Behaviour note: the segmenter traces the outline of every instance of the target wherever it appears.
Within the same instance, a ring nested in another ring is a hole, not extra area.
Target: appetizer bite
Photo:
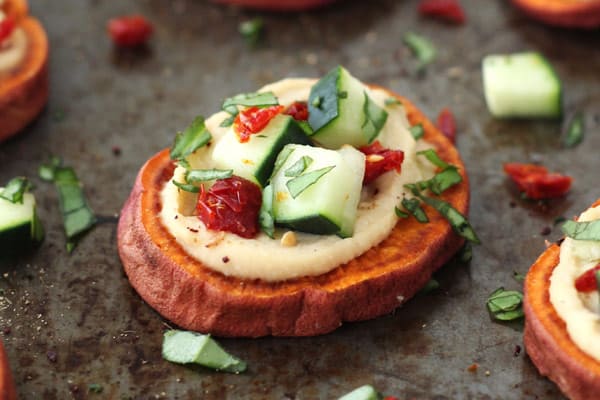
[[[574,28],[594,28],[600,26],[600,0],[513,0],[513,3],[533,18],[551,25]]]
[[[26,0],[0,0],[0,142],[19,132],[39,114],[47,102],[48,94],[48,43],[46,33],[38,20],[29,16]]]
[[[409,101],[382,88],[365,85],[342,67],[336,67],[318,81],[309,79],[287,79],[268,85],[256,93],[241,94],[225,100],[221,111],[205,120],[200,116],[176,138],[173,147],[155,155],[141,168],[130,196],[122,211],[118,228],[118,245],[122,263],[131,283],[145,301],[165,317],[184,328],[222,336],[299,336],[323,334],[338,328],[342,322],[368,319],[390,312],[404,303],[429,281],[431,274],[448,260],[467,240],[478,241],[464,215],[468,211],[469,187],[463,163],[450,141]]]
[[[562,228],[566,236],[562,243],[550,246],[534,263],[527,275],[524,290],[524,301],[525,323],[524,341],[528,355],[541,373],[556,383],[565,395],[571,399],[590,399],[597,398],[600,391],[600,342],[599,338],[600,312],[599,289],[600,291],[600,199],[579,217],[577,221],[567,221]]]

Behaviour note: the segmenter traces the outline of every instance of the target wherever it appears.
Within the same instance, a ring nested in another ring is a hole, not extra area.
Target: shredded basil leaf
[[[186,181],[189,183],[195,183],[199,182],[230,178],[233,174],[233,170],[207,169],[197,169],[195,170],[188,170],[185,175]]]
[[[526,276],[523,274],[516,271],[513,271],[513,277],[516,281],[521,283],[524,282]]]
[[[228,127],[232,125],[238,113],[237,114],[237,110],[234,114],[232,114],[221,122],[220,127]]]
[[[314,133],[314,131],[308,122],[309,121],[305,121],[301,120],[302,121],[294,121],[297,123],[307,136],[312,136]]]
[[[427,158],[431,163],[440,168],[445,169],[451,166],[451,165],[442,160],[436,152],[432,149],[428,149],[421,151],[417,152],[417,155],[421,155]]]
[[[232,114],[232,107],[239,106],[244,106],[248,107],[253,106],[270,106],[279,104],[277,97],[271,92],[255,92],[253,93],[245,93],[239,94],[229,98],[225,99],[222,105],[222,109]]]
[[[185,129],[183,133],[179,132],[176,135],[175,140],[170,150],[170,157],[174,160],[179,160],[183,159],[195,151],[208,143],[213,138],[205,125],[205,119],[201,116],[197,116],[190,125]]]
[[[523,317],[524,315],[522,308],[523,295],[520,292],[512,290],[505,290],[501,287],[495,291],[487,298],[487,307],[494,319],[505,321],[515,320]]]
[[[462,182],[462,177],[459,172],[457,168],[453,166],[449,166],[448,168],[438,173],[428,180],[418,182],[417,184],[420,190],[428,189],[437,195],[439,195],[449,188],[461,182]]]
[[[409,131],[415,140],[419,140],[423,137],[425,132],[423,127],[421,123],[414,125],[409,128]]]
[[[268,185],[263,189],[262,196],[262,202],[261,207],[259,213],[259,225],[262,231],[268,236],[272,239],[274,238],[274,220],[272,208],[273,198],[273,189],[272,185]]]
[[[192,184],[181,183],[174,180],[172,180],[172,182],[175,186],[184,191],[192,193],[197,193],[201,192],[199,187]]]
[[[421,223],[426,223],[430,221],[421,206],[421,202],[416,198],[408,199],[403,197],[402,205],[410,214],[414,216],[417,221]]]
[[[471,226],[467,219],[447,202],[437,199],[420,195],[422,201],[436,209],[439,213],[447,219],[451,226],[458,235],[473,243],[479,244],[481,243],[474,230]]]
[[[43,164],[38,168],[38,173],[41,179],[45,181],[52,182],[54,179],[54,170],[62,165],[62,161],[60,157],[52,156],[48,164]]]
[[[440,286],[439,282],[435,279],[431,278],[425,285],[419,292],[419,293],[423,295],[431,293],[433,291],[437,290]]]
[[[93,383],[88,385],[88,390],[89,392],[98,394],[103,392],[103,387],[101,384],[95,383]]]
[[[287,146],[285,146],[279,153],[274,164],[272,175],[273,176],[275,175],[286,161],[292,153],[295,150],[291,147]]]
[[[289,191],[293,198],[295,198],[302,193],[302,192],[315,183],[323,176],[332,170],[336,166],[330,166],[315,170],[291,179],[286,182],[286,185]]]
[[[462,248],[459,254],[459,260],[464,263],[469,263],[472,259],[472,247],[470,242],[466,242],[464,246]]]
[[[564,234],[569,237],[573,239],[579,240],[583,240],[600,241],[600,220],[587,221],[583,222],[579,222],[571,220],[567,220],[562,226],[561,228]]]
[[[408,218],[409,216],[409,214],[403,211],[398,207],[394,207],[395,214],[400,218]]]
[[[253,46],[257,44],[261,37],[264,27],[264,22],[262,18],[257,17],[250,20],[240,23],[238,29],[240,34],[243,36],[247,43]]]
[[[574,147],[580,143],[583,139],[585,131],[584,124],[584,118],[582,113],[579,112],[574,115],[569,124],[564,137],[563,142],[563,146],[569,148]]]
[[[407,32],[403,37],[403,42],[410,48],[413,53],[417,58],[418,62],[418,70],[420,71],[424,69],[427,65],[434,61],[436,54],[436,50],[433,44],[430,40],[423,36],[412,32]]]
[[[394,97],[387,97],[384,102],[385,106],[391,106],[398,105],[402,105],[402,102],[396,98]]]
[[[18,204],[22,204],[24,195],[31,187],[29,180],[25,177],[15,177],[8,182],[5,187],[0,193],[0,197],[12,203]]]
[[[364,102],[363,107],[364,121],[361,128],[369,143],[371,143],[383,127],[388,117],[388,113],[384,109],[379,107],[374,101],[372,101],[365,90],[364,95]]]
[[[313,161],[312,157],[307,156],[303,156],[300,158],[283,173],[287,177],[296,177],[301,175],[308,167]]]

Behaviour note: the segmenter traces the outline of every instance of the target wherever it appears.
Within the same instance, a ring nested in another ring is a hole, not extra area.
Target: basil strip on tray
[[[480,241],[475,232],[468,221],[466,217],[459,212],[447,202],[434,198],[430,197],[420,196],[423,202],[435,208],[440,214],[446,218],[456,233],[460,236],[471,242],[479,244]]]
[[[573,239],[579,240],[583,240],[600,241],[600,220],[597,220],[581,222],[571,220],[567,220],[562,226],[561,228],[564,234],[569,237]]]
[[[187,128],[182,132],[177,133],[173,144],[170,150],[170,155],[171,159],[180,161],[195,151],[208,143],[212,138],[210,132],[206,129],[205,120],[202,116],[197,116]]]
[[[509,321],[521,318],[524,316],[522,308],[523,295],[520,292],[512,290],[506,290],[501,286],[490,295],[487,300],[487,307],[493,318],[502,321]]]
[[[24,193],[30,189],[31,185],[27,178],[23,177],[15,177],[8,182],[4,188],[0,193],[0,197],[12,203],[19,204],[23,204],[23,199]]]
[[[566,131],[564,138],[562,142],[564,147],[570,148],[574,147],[580,143],[583,139],[585,131],[583,113],[579,112],[574,115],[569,124]]]
[[[417,58],[418,62],[418,71],[422,70],[435,59],[436,55],[436,50],[433,44],[430,40],[423,36],[412,32],[407,32],[403,37],[403,41],[412,51]]]

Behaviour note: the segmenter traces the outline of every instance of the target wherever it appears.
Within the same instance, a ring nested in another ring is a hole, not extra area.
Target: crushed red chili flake
[[[145,44],[151,36],[153,32],[153,26],[146,18],[140,15],[131,15],[129,16],[123,16],[110,19],[107,24],[107,30],[111,38],[115,44],[120,47],[136,47]]]
[[[513,355],[516,357],[518,357],[520,354],[522,349],[520,345],[515,345],[514,351]]]
[[[564,196],[570,189],[573,178],[557,173],[550,172],[544,167],[540,165],[520,163],[505,163],[503,169],[515,183],[521,192],[531,199],[537,200],[553,198]]]
[[[365,172],[363,180],[363,184],[368,184],[370,183],[383,174],[394,169],[398,172],[400,172],[402,163],[404,159],[404,153],[400,150],[392,150],[384,148],[378,140],[369,145],[360,147],[359,151],[366,155],[365,168]]]
[[[463,24],[466,20],[466,15],[459,1],[457,0],[421,0],[418,6],[419,13],[423,16],[435,18],[448,22],[456,24]]]
[[[239,141],[242,143],[249,141],[251,135],[259,132],[266,127],[269,122],[277,115],[283,111],[284,107],[279,105],[261,108],[257,107],[249,107],[239,112],[234,121],[233,126],[234,131],[238,136]]]
[[[595,275],[596,271],[600,270],[600,262],[599,264],[580,275],[575,281],[575,287],[578,291],[583,292],[592,292],[599,289],[598,288]]]
[[[455,118],[452,112],[448,108],[444,108],[439,114],[437,118],[437,126],[440,130],[452,143],[456,143],[456,123]]]
[[[10,37],[16,26],[15,20],[10,16],[7,16],[4,20],[0,21],[0,43],[9,37]]]
[[[113,155],[118,156],[122,155],[121,154],[121,148],[118,146],[114,146],[113,145],[112,150]]]
[[[230,260],[228,256],[224,256],[223,258],[222,256],[222,262],[224,263],[228,263]]]
[[[296,101],[289,106],[285,109],[284,114],[292,116],[295,120],[302,121],[308,121],[308,107],[307,102],[300,101]]]
[[[8,326],[4,328],[3,329],[2,331],[4,335],[10,335],[12,331],[11,327],[9,326]]]

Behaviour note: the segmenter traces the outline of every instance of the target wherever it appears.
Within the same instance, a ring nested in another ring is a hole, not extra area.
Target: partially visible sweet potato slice
[[[591,0],[587,1],[577,0],[512,0],[516,5],[532,17],[548,24],[565,27],[586,28],[594,28],[600,26],[600,0]]]
[[[29,10],[28,5],[26,0],[6,0],[1,7],[2,11],[8,16],[14,18],[17,22],[24,18],[28,15]]]
[[[0,400],[16,400],[16,391],[7,357],[4,348],[2,341],[0,339]]]
[[[118,247],[125,271],[131,283],[145,301],[165,317],[184,328],[224,336],[302,336],[322,334],[332,331],[344,322],[369,319],[392,311],[414,295],[430,278],[432,273],[446,262],[463,244],[464,240],[454,233],[446,220],[432,209],[426,208],[431,222],[422,224],[411,218],[400,221],[386,240],[357,258],[323,275],[272,283],[256,280],[244,280],[226,276],[211,270],[189,256],[161,224],[158,214],[161,208],[159,193],[163,186],[171,177],[174,167],[169,158],[169,150],[163,150],[148,161],[141,169],[131,194],[122,211],[118,229]],[[443,159],[457,166],[464,178],[463,182],[444,192],[443,198],[464,214],[468,211],[469,188],[464,166],[457,151],[444,135],[436,129],[413,104],[398,96],[407,110],[411,124],[422,123],[425,131],[425,139],[432,144]]]
[[[301,11],[321,7],[332,3],[337,0],[212,0],[217,3],[236,5],[243,7],[251,8],[270,11]]]
[[[45,106],[48,96],[48,42],[46,34],[40,22],[34,18],[22,15],[28,9],[25,1],[10,0],[5,4],[10,13],[21,16],[18,20],[18,27],[24,30],[27,37],[27,50],[23,61],[18,67],[7,73],[0,74],[0,142],[19,132],[37,116]]]
[[[550,278],[554,269],[558,265],[560,250],[559,245],[552,245],[537,259],[528,272],[524,288],[524,304],[525,320],[524,341],[527,353],[542,375],[546,376],[557,384],[563,393],[573,400],[587,400],[597,398],[600,391],[600,363],[579,349],[569,336],[564,322],[557,313],[550,301]],[[593,206],[600,205],[599,200]]]

